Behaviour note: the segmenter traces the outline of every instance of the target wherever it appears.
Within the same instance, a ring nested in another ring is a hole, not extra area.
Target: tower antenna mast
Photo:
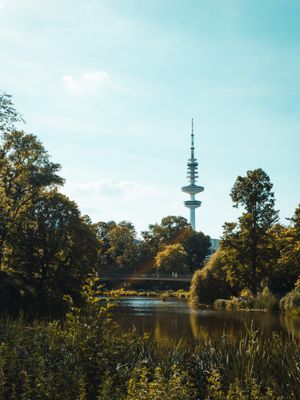
[[[194,155],[194,125],[192,117],[191,126],[191,156],[187,164],[187,177],[189,180],[189,184],[181,188],[182,191],[190,195],[190,199],[184,202],[185,206],[190,209],[190,223],[194,231],[196,228],[196,223],[195,212],[196,208],[201,207],[201,201],[195,199],[195,195],[203,191],[204,187],[196,185],[196,181],[198,177],[198,164],[197,160]]]

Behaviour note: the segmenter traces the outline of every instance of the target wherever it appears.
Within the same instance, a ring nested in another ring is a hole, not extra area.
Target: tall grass
[[[217,341],[194,345],[181,342],[163,348],[147,335],[142,337],[133,332],[125,334],[109,319],[109,304],[99,304],[88,284],[85,289],[86,305],[80,309],[73,307],[70,300],[71,309],[64,322],[37,322],[29,323],[21,319],[15,321],[3,318],[0,323],[0,399],[15,399],[32,400],[36,399],[89,400],[161,400],[165,399],[188,400],[238,400],[247,399],[298,400],[300,396],[300,345],[296,342],[287,342],[275,334],[272,339],[262,341],[259,333],[250,328],[244,339],[234,344],[223,337]]]
[[[28,326],[24,321],[1,320],[0,372],[0,399],[98,399],[105,400],[166,399],[236,399],[244,397],[228,397],[232,393],[243,393],[245,398],[256,399],[284,399],[295,400],[300,398],[300,347],[296,342],[286,342],[278,336],[263,342],[258,333],[250,329],[244,339],[234,344],[227,342],[225,337],[218,341],[194,346],[181,343],[174,347],[161,348],[151,339],[136,336],[135,332],[125,335],[120,333],[114,325],[103,326],[99,332],[92,326],[84,326],[81,322],[63,323],[47,323],[37,322]],[[167,397],[166,393],[171,393],[171,387],[174,395]],[[144,392],[144,397],[138,397],[140,392]]]

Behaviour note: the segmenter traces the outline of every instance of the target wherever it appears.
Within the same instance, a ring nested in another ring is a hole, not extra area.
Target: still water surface
[[[238,312],[226,311],[202,310],[190,307],[186,301],[171,299],[163,302],[160,298],[148,298],[132,297],[130,298],[122,298],[113,312],[113,319],[119,323],[124,330],[129,330],[134,326],[139,333],[148,332],[155,337],[158,341],[168,343],[173,340],[183,339],[185,340],[200,341],[219,338],[225,333],[229,339],[235,340],[240,337],[244,336],[246,329],[252,325],[257,328],[262,332],[263,337],[269,337],[274,332],[281,334],[288,339],[294,338],[300,341],[300,317],[292,317],[285,316],[279,313],[255,312]]]

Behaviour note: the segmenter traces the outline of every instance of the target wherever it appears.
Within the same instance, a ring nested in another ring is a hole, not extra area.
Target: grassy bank
[[[103,292],[106,296],[114,298],[117,297],[126,297],[130,296],[139,297],[158,297],[164,300],[170,298],[185,299],[189,299],[189,291],[186,291],[182,289],[175,291],[171,290],[159,291],[134,290],[126,289],[122,288],[120,289],[110,290],[106,290]]]
[[[244,290],[238,298],[234,296],[229,299],[218,299],[214,301],[213,306],[216,309],[234,310],[245,311],[277,311],[279,308],[279,300],[272,294],[268,288],[264,288],[257,296],[253,296],[250,291]]]

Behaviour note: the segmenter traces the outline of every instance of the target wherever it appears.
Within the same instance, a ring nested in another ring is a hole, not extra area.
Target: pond
[[[199,309],[189,306],[187,301],[174,299],[170,299],[163,301],[159,298],[126,297],[120,299],[117,306],[113,311],[113,319],[120,324],[123,330],[128,330],[135,326],[138,333],[142,333],[147,332],[155,337],[160,343],[169,343],[174,340],[184,339],[185,340],[200,341],[219,338],[225,334],[230,339],[234,341],[244,336],[245,332],[252,325],[255,329],[259,329],[264,337],[270,337],[275,332],[284,336],[287,340],[292,339],[300,340],[300,317],[291,317],[277,313],[266,312],[224,311],[219,311],[208,309]]]

